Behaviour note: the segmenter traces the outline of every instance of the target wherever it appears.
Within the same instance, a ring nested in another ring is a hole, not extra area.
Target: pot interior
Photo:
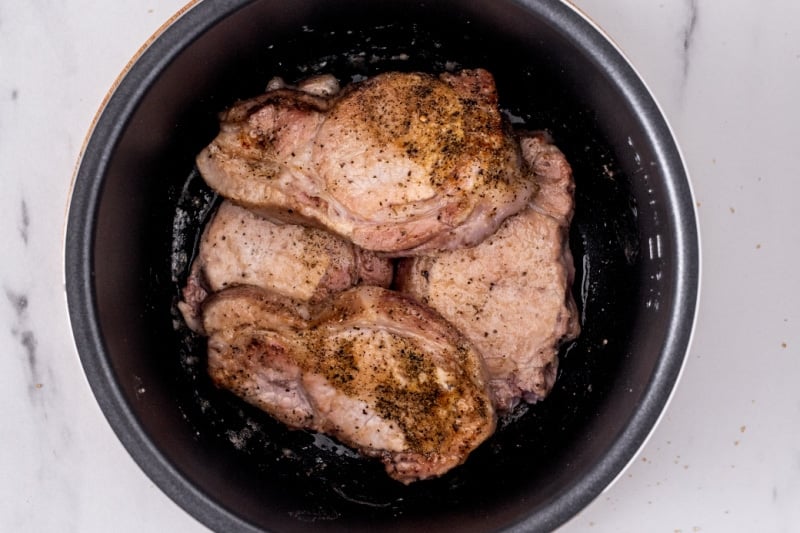
[[[223,529],[388,531],[414,528],[483,531],[522,525],[528,530],[550,530],[580,510],[618,474],[651,430],[677,378],[691,331],[697,286],[697,244],[691,195],[677,148],[649,93],[615,50],[587,23],[561,2],[338,2],[304,0],[295,2],[232,2],[225,7],[205,2],[189,11],[154,42],[124,78],[98,121],[79,170],[69,217],[67,252],[68,299],[77,343],[88,378],[108,419],[135,459],[165,492],[209,527]],[[211,384],[205,373],[205,343],[186,329],[175,308],[203,224],[218,200],[197,174],[193,159],[218,131],[217,113],[238,99],[258,95],[274,75],[292,82],[317,73],[334,73],[342,84],[388,70],[436,72],[483,66],[495,75],[503,110],[516,127],[548,130],[573,166],[576,183],[576,210],[570,238],[577,273],[574,289],[583,328],[581,336],[563,350],[556,388],[544,402],[517,410],[463,466],[438,479],[404,486],[387,478],[379,464],[361,458],[330,439],[304,431],[292,431]]]

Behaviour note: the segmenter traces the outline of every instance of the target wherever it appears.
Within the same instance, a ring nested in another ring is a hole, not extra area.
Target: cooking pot
[[[630,462],[656,424],[679,377],[693,327],[699,283],[699,249],[693,201],[687,174],[673,135],[645,85],[614,45],[570,4],[553,0],[398,1],[230,0],[196,3],[174,20],[132,61],[97,117],[75,177],[66,230],[65,269],[69,313],[80,358],[97,401],[126,449],[157,486],[206,526],[218,531],[436,531],[547,531],[565,522],[605,489]],[[576,184],[576,210],[570,237],[576,268],[575,291],[583,334],[563,349],[556,387],[547,399],[501,420],[498,431],[460,466],[441,478],[405,486],[389,479],[379,466],[322,435],[290,430],[226,392],[214,389],[205,373],[204,341],[187,330],[174,308],[203,224],[218,201],[196,172],[193,158],[218,132],[217,113],[237,100],[260,94],[273,75],[292,82],[317,73],[333,73],[343,84],[389,70],[437,72],[486,67],[496,78],[502,110],[515,127],[548,131],[573,165]]]

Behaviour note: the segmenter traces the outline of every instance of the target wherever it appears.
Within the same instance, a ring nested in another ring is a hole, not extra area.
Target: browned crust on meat
[[[559,346],[580,334],[577,311],[571,289],[574,278],[574,267],[568,241],[568,225],[572,215],[574,185],[571,168],[562,153],[553,145],[545,134],[538,132],[522,136],[522,152],[540,190],[527,209],[505,220],[497,232],[475,247],[443,252],[401,261],[397,268],[395,280],[397,289],[436,309],[465,334],[481,353],[486,365],[495,406],[501,410],[510,410],[521,399],[532,402],[544,399],[552,389],[557,375]]]
[[[480,68],[438,77],[420,73],[385,73],[349,86],[333,96],[318,96],[283,87],[236,105],[221,115],[221,133],[197,156],[197,165],[208,184],[229,199],[268,218],[323,228],[341,235],[360,247],[394,256],[416,255],[440,249],[474,245],[499,226],[503,219],[523,208],[536,189],[525,177],[526,167],[522,162],[515,139],[508,132],[497,106],[497,96],[492,75]],[[354,161],[367,152],[367,162]]]
[[[440,475],[465,461],[470,452],[493,433],[496,421],[480,356],[464,337],[436,313],[395,292],[376,287],[361,286],[344,292],[312,309],[249,286],[227,289],[210,297],[204,306],[204,326],[209,335],[209,371],[214,382],[266,411],[288,425],[322,431],[383,462],[390,476],[404,483]],[[372,448],[357,436],[361,428],[351,427],[321,399],[319,386],[355,405],[363,405],[383,421],[380,428],[398,432],[402,440],[391,449]],[[273,381],[277,380],[284,389],[276,393]]]

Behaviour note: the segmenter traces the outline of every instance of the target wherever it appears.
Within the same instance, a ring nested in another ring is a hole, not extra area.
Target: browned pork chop
[[[398,257],[474,245],[496,230],[505,218],[521,210],[535,192],[516,142],[501,120],[493,76],[481,68],[437,77],[419,73],[385,73],[336,91],[336,84],[319,77],[296,88],[275,81],[264,95],[236,104],[222,115],[220,134],[197,156],[197,165],[207,183],[228,198],[269,218],[326,228],[362,247]]]
[[[191,328],[198,330],[199,306],[209,292],[215,292],[234,285],[255,285],[269,290],[279,295],[305,302],[318,302],[335,293],[359,284],[364,284],[388,287],[392,280],[393,268],[389,259],[381,258],[323,230],[290,224],[276,224],[228,201],[223,201],[206,227],[179,307]]]
[[[310,320],[302,317],[296,303],[277,298],[274,294],[252,287],[229,288],[209,298],[204,307],[204,327],[209,335],[209,373],[215,382],[293,428],[305,428],[329,434],[366,455],[381,459],[391,477],[405,483],[440,475],[463,462],[471,452],[495,430],[495,418],[479,353],[451,325],[427,308],[398,293],[376,287],[359,286],[339,294],[312,311]]]
[[[573,181],[571,169],[563,154],[540,133],[522,138],[523,156],[531,166],[540,191],[528,208],[505,221],[496,233],[477,246],[430,256],[403,260],[398,268],[397,281],[399,289],[437,310],[473,342],[484,358],[496,407],[501,410],[512,409],[521,398],[531,402],[544,398],[552,389],[556,376],[560,344],[576,337],[579,332],[576,307],[571,291],[574,274],[574,266],[568,243],[568,228],[573,212]]]

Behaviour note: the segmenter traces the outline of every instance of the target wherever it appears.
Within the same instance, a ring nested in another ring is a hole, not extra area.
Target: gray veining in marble
[[[30,216],[28,206],[26,200],[22,199],[20,203],[20,217],[18,227],[19,234],[23,241],[26,246],[29,238]]]
[[[698,20],[698,0],[686,0],[687,4],[688,12],[685,25],[683,32],[683,51],[682,55],[683,71],[683,84],[684,86],[688,77],[691,62],[691,50],[693,43]]]
[[[11,335],[17,340],[19,349],[17,355],[25,368],[28,388],[31,399],[37,398],[33,391],[37,388],[41,388],[41,371],[38,350],[38,342],[36,336],[31,328],[28,313],[29,300],[25,293],[20,293],[6,287],[5,291],[6,299],[11,306],[14,314],[14,319],[10,328]]]

